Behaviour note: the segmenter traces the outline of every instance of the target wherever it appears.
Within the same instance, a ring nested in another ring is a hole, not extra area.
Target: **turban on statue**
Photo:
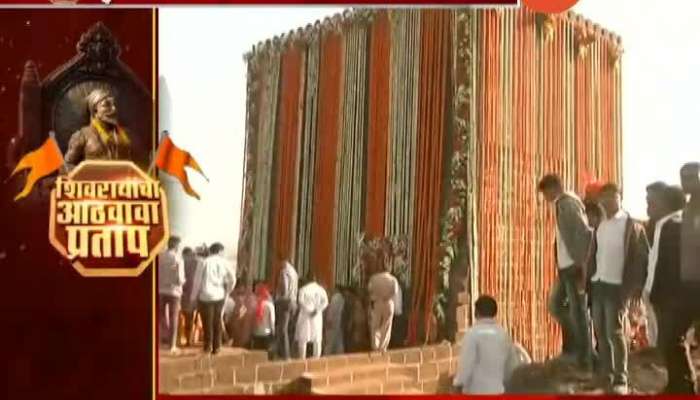
[[[110,90],[103,88],[98,88],[93,90],[92,90],[86,98],[88,109],[91,115],[93,114],[98,104],[105,99],[114,95]]]

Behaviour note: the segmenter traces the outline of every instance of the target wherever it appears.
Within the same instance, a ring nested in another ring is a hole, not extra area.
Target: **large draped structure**
[[[522,9],[355,10],[259,44],[246,56],[248,66],[245,183],[239,249],[239,266],[253,278],[274,280],[284,259],[291,259],[302,275],[313,269],[325,287],[353,281],[362,234],[372,237],[407,237],[411,327],[428,327],[434,315],[447,314],[441,328],[454,332],[469,322],[471,301],[482,292],[496,296],[501,306],[500,319],[537,360],[556,351],[559,335],[546,310],[547,292],[555,275],[553,213],[538,196],[535,188],[541,175],[552,172],[560,174],[569,188],[581,191],[588,176],[621,183],[621,115],[620,38],[571,13],[548,17]],[[422,340],[414,329],[409,336],[415,341]]]

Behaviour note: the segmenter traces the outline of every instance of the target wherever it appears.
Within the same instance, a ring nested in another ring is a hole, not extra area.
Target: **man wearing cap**
[[[90,119],[90,124],[81,128],[71,136],[65,158],[66,169],[70,170],[85,160],[127,160],[131,158],[130,145],[130,140],[125,130],[118,123],[115,97],[112,91],[106,88],[96,88],[86,98]]]

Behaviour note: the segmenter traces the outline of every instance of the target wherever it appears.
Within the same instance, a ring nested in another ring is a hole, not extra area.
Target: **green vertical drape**
[[[368,65],[368,32],[366,24],[360,23],[349,27],[345,37],[345,80],[344,84],[341,144],[339,156],[339,178],[337,185],[336,230],[337,228],[335,259],[335,282],[347,284],[351,281],[351,271],[358,257],[358,240],[363,228],[363,217],[365,194],[365,140],[367,133],[367,87]]]
[[[314,197],[313,185],[315,181],[317,143],[318,139],[318,114],[320,33],[315,33],[312,37],[307,49],[306,58],[305,93],[303,115],[303,128],[299,154],[298,201],[299,207],[298,211],[296,253],[295,265],[299,274],[304,277],[310,269],[311,256]]]

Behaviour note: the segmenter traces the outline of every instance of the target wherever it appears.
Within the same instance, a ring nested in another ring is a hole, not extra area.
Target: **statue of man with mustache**
[[[90,116],[90,123],[77,131],[72,135],[64,158],[67,170],[70,170],[84,160],[129,160],[131,156],[130,145],[130,140],[125,130],[117,122],[117,109],[115,97],[112,91],[107,88],[98,88],[91,91],[86,98]]]

